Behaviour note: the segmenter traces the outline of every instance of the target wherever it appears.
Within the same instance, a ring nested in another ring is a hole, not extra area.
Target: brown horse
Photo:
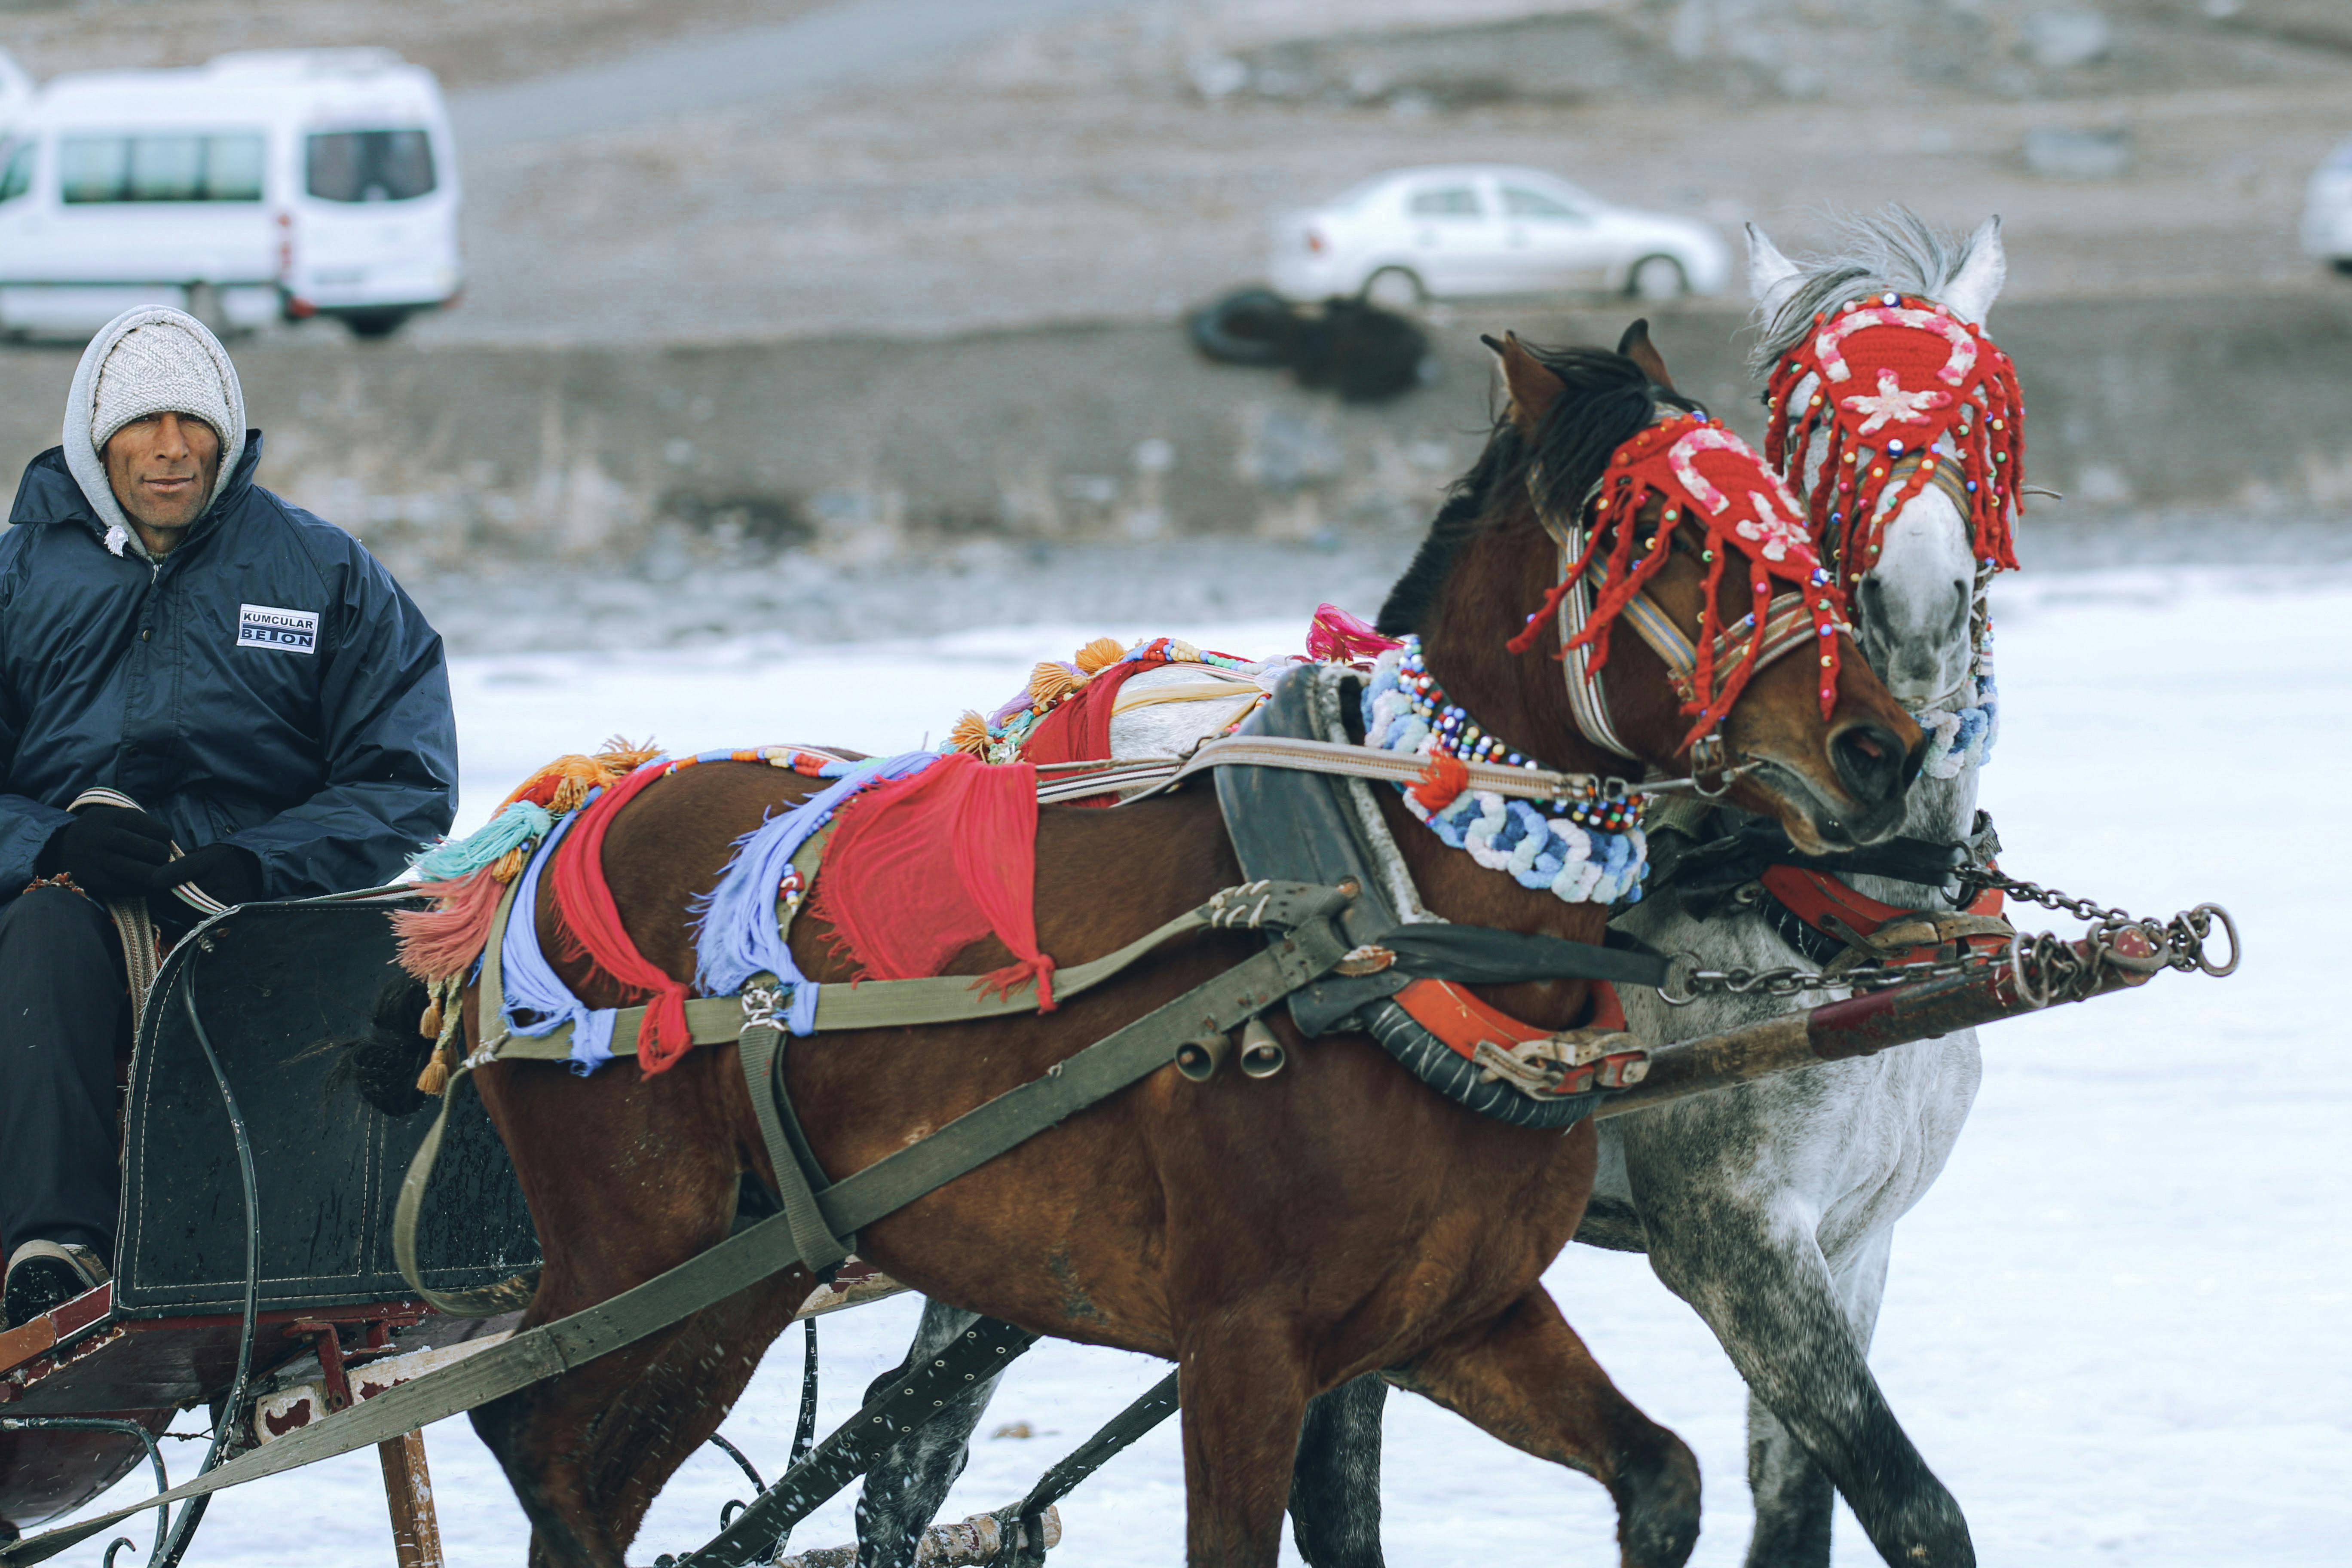
[[[1595,1169],[1592,1125],[1540,1132],[1479,1117],[1431,1092],[1363,1037],[1300,1037],[1275,1014],[1293,1066],[1271,1080],[1157,1074],[867,1228],[857,1250],[913,1288],[1040,1332],[1167,1357],[1181,1364],[1190,1563],[1271,1568],[1307,1401],[1358,1374],[1379,1370],[1519,1448],[1593,1475],[1616,1500],[1624,1563],[1679,1564],[1696,1539],[1699,1479],[1688,1448],[1620,1396],[1538,1282],[1582,1215]],[[614,1066],[583,1081],[544,1063],[493,1063],[476,1079],[520,1173],[546,1257],[530,1324],[581,1310],[677,1264],[728,1235],[744,1173],[771,1173],[732,1046],[696,1050],[656,1079]],[[1558,557],[1529,501],[1529,473],[1572,500],[1672,393],[1630,359],[1592,350],[1534,356],[1506,345],[1509,406],[1396,593],[1449,691],[1486,726],[1558,770],[1622,769],[1573,729],[1549,635],[1525,657],[1504,648],[1557,578]],[[661,1484],[719,1426],[811,1280],[796,1268],[665,1331],[474,1413],[533,1523],[531,1563],[615,1568]],[[818,1162],[833,1180],[870,1165],[1262,948],[1262,937],[1209,932],[1046,1016],[793,1041],[785,1079]],[[1858,658],[1847,655],[1825,720],[1809,658],[1783,660],[1755,677],[1723,730],[1731,755],[1758,764],[1734,788],[1738,805],[1781,819],[1801,842],[1873,842],[1892,831],[1921,736]],[[1065,965],[1104,954],[1242,879],[1212,792],[1198,789],[1109,811],[1045,808],[1037,826],[1035,888],[1039,942]],[[672,975],[694,973],[688,900],[713,884],[737,837],[810,784],[769,767],[716,764],[659,783],[614,822],[603,862],[631,939]],[[1448,919],[1598,942],[1608,910],[1528,890],[1444,846],[1383,790],[1393,831],[1429,907]],[[1686,726],[1663,666],[1638,640],[1621,637],[1611,662],[1614,726],[1654,768],[1675,771]],[[1492,987],[1486,998],[1524,1020],[1565,1029],[1590,1015],[1585,983]],[[1651,592],[1686,632],[1697,624],[1706,567],[1677,549]],[[805,919],[794,927],[795,960],[819,982],[852,977]],[[980,974],[1012,961],[992,939],[961,952],[950,972]],[[562,977],[598,1006],[635,1001],[559,959]],[[1720,592],[1726,625],[1747,608],[1736,572]],[[549,897],[535,912],[549,953],[562,951]]]

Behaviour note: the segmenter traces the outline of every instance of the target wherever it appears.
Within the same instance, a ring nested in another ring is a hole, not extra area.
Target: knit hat
[[[107,548],[118,554],[137,542],[107,479],[102,454],[108,439],[131,421],[167,411],[199,418],[215,431],[220,441],[220,465],[207,505],[215,500],[232,478],[246,445],[245,407],[236,369],[217,338],[194,317],[168,307],[141,307],[123,313],[91,340],[76,374],[68,397],[63,438],[68,465],[106,531]]]
[[[226,437],[232,421],[215,343],[199,340],[179,322],[162,319],[134,328],[120,339],[99,368],[94,392],[90,435],[93,447],[102,452],[110,437],[128,423],[168,411],[204,419],[217,437]]]

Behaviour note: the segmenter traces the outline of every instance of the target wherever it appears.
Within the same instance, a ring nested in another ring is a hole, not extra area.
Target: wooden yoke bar
[[[1612,1095],[1593,1114],[1600,1119],[1622,1115],[1664,1102],[1831,1061],[1872,1055],[1886,1048],[2042,1010],[2019,994],[2007,963],[1983,971],[1862,994],[1801,1012],[1787,1014],[1722,1033],[1649,1049],[1647,1073],[1639,1084]],[[2100,962],[2097,984],[2084,995],[2062,998],[2072,1002],[2146,984],[2153,975]],[[2086,963],[2091,961],[2086,943],[2070,944]]]

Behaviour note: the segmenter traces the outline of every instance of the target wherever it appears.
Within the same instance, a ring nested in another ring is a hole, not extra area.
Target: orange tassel
[[[1043,661],[1034,667],[1028,687],[1030,697],[1040,706],[1048,707],[1083,688],[1086,682],[1068,667],[1053,661]]]
[[[958,720],[947,737],[947,748],[951,751],[965,752],[984,759],[988,742],[986,721],[977,711],[966,710]]]
[[[1118,661],[1126,649],[1113,638],[1103,637],[1091,640],[1077,650],[1074,661],[1081,673],[1089,676]]]
[[[1467,765],[1455,757],[1439,752],[1431,756],[1428,767],[1408,792],[1414,801],[1432,815],[1443,811],[1468,787]]]

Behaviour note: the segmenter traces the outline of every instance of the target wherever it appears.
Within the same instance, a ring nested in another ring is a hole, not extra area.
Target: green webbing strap
[[[405,1174],[397,1197],[392,1237],[396,1266],[413,1293],[440,1313],[461,1318],[492,1317],[528,1307],[536,1291],[540,1274],[536,1268],[484,1289],[453,1292],[436,1291],[423,1283],[417,1253],[417,1235],[423,1200],[438,1158],[450,1112],[461,1085],[473,1069],[470,1062],[460,1065],[445,1085],[439,1108]]]
[[[1184,1041],[1234,1029],[1291,992],[1325,973],[1349,951],[1349,943],[1328,919],[1318,919],[1255,955],[1047,1069],[1045,1073],[979,1106],[931,1134],[821,1192],[816,1199],[825,1223],[835,1235],[851,1235],[1171,1062]]]
[[[1010,994],[988,991],[977,976],[945,976],[934,978],[829,984],[820,988],[814,1027],[820,1032],[925,1026],[988,1019],[1036,1011],[1037,998],[1033,987]],[[1053,986],[1057,1003],[1114,977],[1165,942],[1210,923],[1201,910],[1180,916],[1101,959],[1055,971]],[[740,995],[689,998],[684,1007],[694,1046],[724,1044],[740,1038],[743,1012]],[[562,1060],[570,1058],[572,1026],[567,1022],[541,1037],[513,1036],[493,1042],[495,1058],[502,1060]],[[646,1006],[618,1009],[609,1049],[617,1057],[635,1054]],[[488,996],[496,971],[485,961],[482,994]],[[504,928],[503,910],[492,931],[491,948],[494,952]]]
[[[527,1306],[535,1293],[539,1276],[535,1269],[490,1287],[468,1291],[441,1292],[424,1284],[417,1255],[417,1235],[422,1206],[460,1087],[476,1064],[479,1052],[457,1067],[444,1086],[439,1108],[405,1174],[396,1202],[392,1237],[396,1267],[415,1296],[443,1314],[468,1318],[493,1317]],[[501,948],[520,879],[507,886],[494,912],[478,991],[477,1031],[493,1041],[503,1030]]]
[[[790,1112],[781,1099],[785,1092],[775,1070],[783,1037],[774,1014],[782,1000],[775,975],[762,972],[746,987],[741,1011],[746,1019],[740,1034],[738,1058],[774,1175],[775,1188],[801,1260],[815,1274],[836,1267],[849,1257],[852,1248],[824,1225],[797,1140],[788,1139],[782,1118]]]

